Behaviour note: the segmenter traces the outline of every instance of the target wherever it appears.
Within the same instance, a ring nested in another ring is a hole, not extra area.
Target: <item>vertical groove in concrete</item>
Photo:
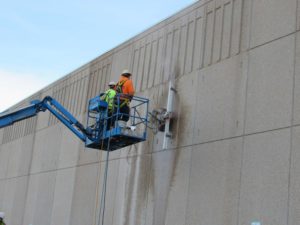
[[[290,206],[291,192],[291,187],[292,165],[293,167],[292,162],[293,150],[294,146],[293,141],[295,137],[294,136],[294,127],[292,126],[290,130],[291,130],[290,146],[289,159],[289,168],[288,187],[288,192],[287,211],[287,220],[286,224],[289,225],[290,223]],[[293,78],[293,89],[292,94],[293,92],[292,99],[292,110],[291,123],[293,126],[294,122],[294,111],[295,105],[294,107],[295,101],[295,97],[296,73],[296,66],[297,60],[296,62],[297,56],[297,42],[298,38],[296,33],[295,37],[294,46],[294,59]],[[295,21],[296,19],[295,26],[295,30],[297,30],[297,15],[299,4],[298,0],[296,3],[295,16]]]

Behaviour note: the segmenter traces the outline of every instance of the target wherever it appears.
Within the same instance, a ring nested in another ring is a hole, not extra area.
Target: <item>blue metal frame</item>
[[[89,102],[87,124],[87,129],[91,130],[92,136],[86,140],[86,147],[87,147],[105,150],[114,150],[133,144],[146,140],[147,136],[148,114],[148,110],[149,100],[145,98],[134,96],[132,97],[126,96],[123,94],[117,94],[115,98],[115,102],[113,111],[111,115],[108,115],[108,107],[107,103],[103,101],[98,97],[93,98]],[[121,127],[117,120],[124,114],[120,112],[124,98],[131,99],[130,102],[131,108],[129,116],[129,120],[126,127]],[[139,132],[131,132],[128,128],[132,126],[138,127]],[[106,129],[108,125],[109,121],[113,121],[113,125],[110,129]]]
[[[129,96],[117,94],[115,100],[115,108],[112,114],[108,116],[108,105],[106,101],[101,100],[99,96],[93,98],[89,100],[87,119],[87,124],[86,128],[56,100],[49,96],[45,97],[42,101],[38,100],[32,101],[29,106],[16,111],[0,114],[0,128],[1,128],[11,125],[16,122],[35,116],[41,111],[49,110],[53,115],[67,127],[80,139],[85,143],[86,147],[105,150],[114,150],[146,140],[147,136],[148,110],[148,106],[149,100],[141,97],[130,97],[131,101],[131,111],[129,115],[129,119],[128,126],[122,128],[119,123],[115,121],[123,115],[120,111],[124,98],[129,99]],[[130,132],[127,127],[134,126],[138,128],[139,132]],[[113,127],[107,128],[109,120],[115,122]]]

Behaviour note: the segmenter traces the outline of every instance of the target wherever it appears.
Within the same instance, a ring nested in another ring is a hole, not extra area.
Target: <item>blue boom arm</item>
[[[36,100],[32,101],[30,105],[26,107],[12,112],[6,113],[2,115],[0,113],[0,128],[2,128],[14,124],[15,122],[23,120],[37,115],[39,112],[48,110],[59,120],[73,132],[80,139],[85,142],[88,135],[86,130],[82,124],[73,116],[59,103],[56,100],[49,96],[46,96],[42,101]]]
[[[89,100],[86,128],[57,101],[49,96],[46,97],[42,100],[35,100],[30,103],[30,105],[24,108],[11,112],[0,114],[0,128],[2,128],[14,124],[14,123],[37,115],[39,112],[48,110],[61,122],[67,127],[80,139],[84,142],[87,148],[101,149],[102,150],[111,151],[125,147],[146,140],[147,135],[148,107],[149,100],[141,97],[133,96],[131,100],[131,109],[129,114],[125,114],[121,112],[120,107],[121,100],[118,94],[115,99],[114,110],[108,113],[108,103],[102,100],[99,95]],[[130,118],[129,122],[122,123],[122,119],[124,115]]]
[[[20,109],[16,111],[3,114],[0,114],[0,128],[2,128],[13,124],[18,121],[19,121],[35,116],[40,110],[40,101],[36,101],[34,102],[30,102],[32,103],[28,106],[24,108]]]

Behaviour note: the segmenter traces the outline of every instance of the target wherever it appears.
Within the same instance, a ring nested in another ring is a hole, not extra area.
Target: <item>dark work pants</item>
[[[113,110],[109,110],[108,113],[107,125],[106,130],[110,130],[111,127],[114,126],[115,118],[116,117],[112,115],[114,114]]]
[[[130,114],[130,109],[128,105],[126,103],[124,106],[120,107],[120,114],[122,115],[119,115],[118,119],[124,121],[128,122],[127,121],[129,120]]]

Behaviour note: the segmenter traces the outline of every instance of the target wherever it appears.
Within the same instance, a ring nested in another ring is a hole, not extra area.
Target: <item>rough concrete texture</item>
[[[168,81],[174,78],[177,91],[174,102],[176,118],[172,130],[174,137],[167,150],[162,150],[163,134],[149,132],[148,141],[110,153],[104,224],[119,225],[249,225],[256,221],[263,225],[297,225],[300,220],[300,200],[299,195],[300,175],[300,126],[300,32],[300,0],[200,0],[190,6],[76,70],[27,99],[12,108],[24,107],[31,99],[40,99],[47,95],[51,95],[67,108],[74,116],[84,123],[88,99],[104,91],[108,80],[117,80],[121,71],[126,67],[132,71],[137,95],[150,98],[150,110],[167,106]],[[103,217],[99,216],[106,158],[106,152],[89,149],[49,113],[45,112],[35,117],[0,130],[0,211],[5,211],[8,225],[100,225]]]

